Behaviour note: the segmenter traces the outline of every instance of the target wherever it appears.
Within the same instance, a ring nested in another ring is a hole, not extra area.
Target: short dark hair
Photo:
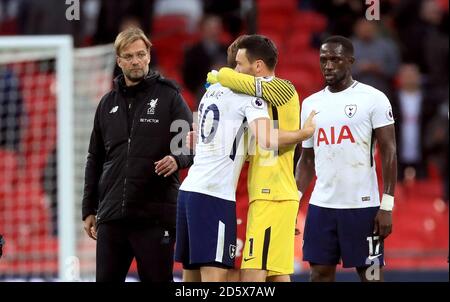
[[[238,49],[246,49],[246,53],[248,58],[250,62],[254,62],[256,60],[262,60],[270,70],[274,70],[277,63],[278,57],[278,51],[274,43],[270,39],[265,36],[261,35],[249,35],[241,40],[238,44]]]
[[[331,36],[326,39],[325,40],[322,44],[333,43],[334,43],[342,45],[343,48],[346,54],[350,56],[353,56],[354,52],[354,48],[351,40],[343,36],[335,35],[336,36]]]

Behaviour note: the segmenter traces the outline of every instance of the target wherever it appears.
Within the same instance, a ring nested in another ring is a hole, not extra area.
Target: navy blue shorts
[[[179,191],[177,211],[175,261],[182,263],[185,269],[197,269],[202,266],[216,266],[226,268],[230,268],[234,267],[234,263],[236,250],[236,206],[235,202],[199,193],[193,192]]]
[[[380,207],[361,208],[353,209],[336,209],[320,207],[310,204],[309,206],[305,224],[303,248],[303,260],[312,263],[322,265],[335,265],[339,263],[342,258],[344,268],[370,266],[376,264],[384,266],[384,253],[383,242],[379,240],[379,236],[374,236],[373,232],[374,224],[374,219]]]

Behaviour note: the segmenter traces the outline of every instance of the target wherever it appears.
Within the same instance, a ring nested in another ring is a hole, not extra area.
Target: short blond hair
[[[248,35],[241,35],[228,47],[227,52],[227,64],[229,67],[234,69],[235,68],[237,64],[236,61],[236,57],[239,47],[239,43],[244,39],[250,36]]]
[[[145,34],[140,28],[134,27],[130,27],[119,33],[116,38],[114,43],[114,47],[117,55],[119,56],[124,48],[128,46],[138,40],[142,40],[146,45],[147,46],[147,50],[150,50],[152,44]]]

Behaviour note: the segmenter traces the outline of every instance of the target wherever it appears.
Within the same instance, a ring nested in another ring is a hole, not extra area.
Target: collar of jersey
[[[274,76],[268,76],[264,77],[255,77],[260,81],[268,82],[271,81],[276,77]]]

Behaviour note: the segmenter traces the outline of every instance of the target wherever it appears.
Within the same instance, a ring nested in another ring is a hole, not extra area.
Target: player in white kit
[[[214,84],[207,90],[200,103],[198,113],[198,140],[195,151],[194,163],[179,190],[177,214],[177,231],[175,260],[182,263],[185,270],[198,269],[206,271],[210,268],[216,267],[226,269],[233,266],[236,246],[236,225],[235,194],[237,182],[246,154],[244,143],[245,124],[259,118],[268,118],[267,103],[257,98],[233,93],[230,89],[223,87],[219,84]]]
[[[198,281],[198,269],[201,275],[201,281],[226,281],[227,269],[234,267],[234,261],[236,249],[236,222],[235,193],[238,180],[243,163],[247,154],[246,145],[243,139],[247,126],[257,138],[258,144],[271,149],[291,144],[295,144],[312,135],[313,130],[282,131],[260,126],[265,125],[269,118],[266,102],[261,99],[247,95],[237,94],[219,84],[214,84],[208,88],[200,103],[198,113],[198,138],[195,150],[194,162],[189,171],[179,190],[177,210],[177,223],[175,261],[183,263],[184,272],[183,281]],[[311,128],[313,113],[305,124],[304,128]],[[273,132],[280,133],[278,137]]]
[[[392,212],[397,171],[396,148],[393,117],[390,103],[384,93],[370,86],[354,80],[351,75],[351,67],[354,61],[352,42],[346,38],[339,36],[333,36],[324,41],[320,50],[320,66],[328,87],[305,99],[302,105],[302,121],[312,110],[316,111],[316,129],[313,137],[302,142],[303,150],[297,172],[297,184],[300,192],[305,192],[315,173],[317,179],[310,201],[305,225],[303,250],[304,260],[309,262],[311,267],[311,281],[335,281],[336,264],[342,259],[343,267],[355,267],[362,281],[382,281],[382,268],[384,264],[383,240],[392,232]],[[373,155],[376,141],[381,154],[384,188],[381,206]]]

